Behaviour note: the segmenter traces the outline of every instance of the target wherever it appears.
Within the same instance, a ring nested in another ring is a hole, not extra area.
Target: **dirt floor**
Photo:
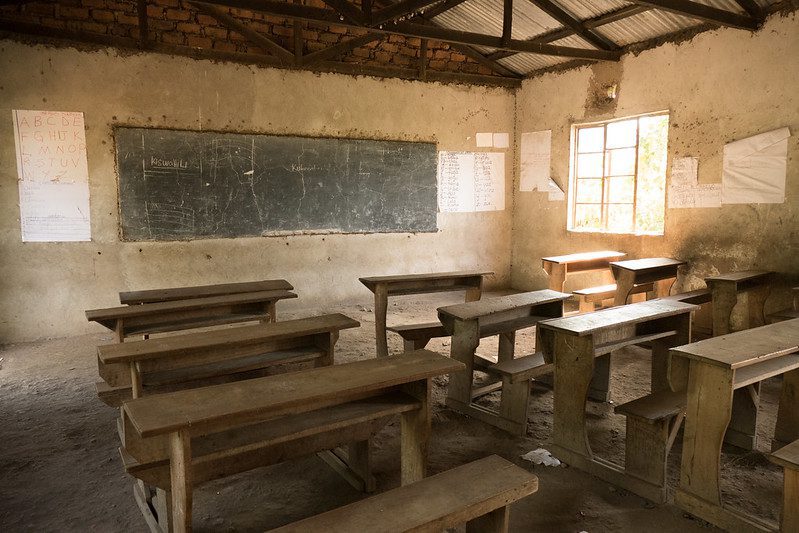
[[[133,480],[124,473],[117,451],[116,411],[95,398],[96,365],[95,346],[113,341],[109,332],[1,347],[0,356],[0,531],[148,531],[132,497]],[[552,391],[534,386],[526,437],[515,437],[443,406],[447,378],[435,379],[433,428],[429,459],[432,474],[490,454],[499,455],[537,474],[541,486],[538,492],[512,506],[511,531],[581,532],[644,531],[683,532],[710,531],[712,526],[692,518],[673,505],[657,505],[568,466],[554,467],[535,466],[519,458],[526,452],[549,445],[552,426]],[[365,495],[356,491],[314,455],[198,486],[194,498],[194,528],[198,531],[262,531],[360,499]],[[757,453],[725,450],[722,459],[724,499],[730,505],[773,521],[778,518],[783,474],[764,457],[773,433],[779,380],[764,382]],[[332,309],[312,309],[279,315],[280,320],[340,311],[361,322],[361,328],[343,331],[337,346],[336,363],[374,357],[374,320],[372,302],[366,300]],[[645,394],[649,385],[649,351],[634,347],[613,354],[613,399],[620,404]],[[613,404],[589,403],[590,441],[598,455],[623,464],[624,417],[613,414]],[[398,422],[393,422],[375,437],[374,453],[378,492],[399,485]],[[436,306],[460,301],[456,294],[391,299],[388,324],[434,320]],[[517,354],[533,351],[534,335],[532,328],[517,336]],[[676,486],[680,456],[679,441],[671,454],[670,487]],[[496,340],[486,338],[477,351],[484,354],[496,354]],[[428,348],[448,355],[449,342],[438,338]],[[395,353],[401,352],[400,338],[390,333],[389,350]],[[498,392],[483,401],[497,404]]]

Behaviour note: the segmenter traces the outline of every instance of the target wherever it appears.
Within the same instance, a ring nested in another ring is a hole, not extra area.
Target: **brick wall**
[[[112,0],[59,0],[58,3],[29,3],[0,7],[0,20],[7,23],[21,22],[91,34],[138,39],[139,32],[136,2]],[[212,17],[179,0],[152,0],[147,4],[148,38],[154,42],[202,49],[253,54],[269,54],[245,37],[227,28]],[[338,58],[342,62],[363,64],[370,66],[418,67],[421,48],[420,39],[387,34],[382,40],[369,43]],[[293,21],[240,9],[221,9],[255,31],[270,36],[287,49],[293,50]],[[453,49],[447,44],[429,40],[427,52],[429,70],[490,75],[494,72]],[[303,22],[304,53],[311,53],[365,33],[361,30]],[[305,4],[317,7],[326,7],[320,0],[306,0]]]

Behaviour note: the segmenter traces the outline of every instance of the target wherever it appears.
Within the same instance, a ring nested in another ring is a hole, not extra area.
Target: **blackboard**
[[[115,133],[122,240],[180,240],[200,238],[252,236],[298,232],[341,232],[345,233],[436,232],[436,148],[434,143],[323,138],[185,131],[144,128],[116,127]]]

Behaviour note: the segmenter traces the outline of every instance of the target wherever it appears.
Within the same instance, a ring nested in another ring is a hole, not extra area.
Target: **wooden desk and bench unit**
[[[799,318],[799,287],[793,287],[792,292],[792,306],[789,308],[780,310],[773,313],[767,318],[772,322],[795,319],[795,318]]]
[[[554,419],[552,453],[563,461],[651,500],[661,502],[666,501],[665,472],[665,457],[676,430],[659,415],[654,417],[654,427],[634,423],[633,432],[626,437],[626,469],[594,455],[589,444],[586,426],[586,398],[590,395],[608,400],[611,352],[623,347],[644,342],[652,342],[652,393],[667,391],[668,348],[689,342],[691,313],[697,306],[674,301],[652,300],[564,318],[542,321],[537,325],[539,347],[548,363],[554,363]],[[659,400],[655,405],[639,406],[637,419],[649,417],[644,410],[664,408]]]
[[[765,271],[740,271],[704,278],[712,295],[713,311],[713,336],[725,335],[732,332],[731,323],[731,314],[741,295],[745,295],[747,311],[743,315],[744,323],[742,329],[746,329],[766,324],[764,310],[765,302],[769,295],[775,272]]]
[[[565,281],[571,274],[600,271],[609,271],[609,262],[621,260],[626,254],[615,251],[597,251],[542,258],[542,267],[549,277],[549,289],[564,293]]]
[[[466,523],[466,531],[470,533],[507,533],[510,504],[537,491],[539,482],[536,476],[500,457],[493,455],[421,480],[339,508],[275,529],[271,533],[304,533],[313,532],[336,533],[370,533],[439,532]]]
[[[245,326],[137,341],[97,346],[98,368],[103,381],[97,384],[98,396],[109,405],[118,406],[122,400],[141,397],[146,389],[173,388],[184,384],[211,383],[216,379],[229,379],[263,370],[274,365],[314,361],[315,366],[333,365],[334,347],[341,330],[360,326],[359,322],[340,314],[324,315],[274,323]]]
[[[287,290],[286,289],[228,294],[122,306],[112,308],[88,310],[85,313],[88,320],[96,322],[115,332],[117,342],[124,342],[126,337],[139,334],[148,335],[153,333],[170,332],[251,321],[272,322],[276,302],[283,299],[296,298],[296,294]]]
[[[651,284],[656,298],[668,296],[671,287],[676,280],[679,268],[687,262],[668,258],[647,258],[634,260],[611,262],[610,266],[616,281],[616,292],[614,300],[614,306],[625,305],[630,295],[639,290],[641,285]]]
[[[465,298],[467,302],[480,300],[484,276],[494,273],[489,271],[460,271],[437,273],[366,277],[358,279],[374,294],[375,304],[375,322],[377,357],[383,357],[388,355],[386,332],[386,316],[389,296],[397,296],[452,291],[466,291]],[[442,337],[447,335],[440,323],[415,324],[389,328],[403,336],[405,351],[424,348],[431,338]]]
[[[487,299],[438,308],[438,315],[448,334],[452,334],[451,357],[464,365],[465,369],[450,375],[446,404],[454,409],[512,433],[524,435],[526,430],[530,380],[552,371],[552,367],[545,364],[540,353],[514,359],[515,331],[536,325],[542,319],[563,316],[563,303],[570,295],[548,289]],[[475,391],[473,384],[473,371],[475,367],[502,377],[502,394],[499,413],[473,403],[474,398],[481,393],[496,390],[497,386]],[[477,357],[475,351],[479,345],[480,339],[499,334],[499,347],[497,363]]]
[[[782,506],[780,524],[780,531],[785,532],[790,532],[799,531],[799,439],[783,447],[770,455],[769,459],[774,463],[783,467],[784,473]]]
[[[155,503],[148,502],[145,495],[136,492],[137,500],[152,530],[191,531],[193,487],[203,482],[354,442],[365,443],[396,414],[401,416],[401,481],[403,485],[421,480],[426,474],[427,449],[431,420],[431,378],[460,370],[464,366],[449,358],[422,349],[399,357],[379,358],[139,398],[124,403],[121,412],[121,453],[126,470],[135,477],[162,490],[163,500]],[[369,451],[367,447],[356,457],[349,457],[350,467],[356,475],[369,476]]]
[[[671,349],[670,379],[673,389],[687,391],[687,402],[679,489],[675,497],[675,503],[688,512],[729,531],[777,531],[776,525],[723,506],[720,487],[720,457],[722,446],[734,408],[734,391],[748,388],[770,377],[783,375],[783,383],[779,403],[773,448],[779,448],[799,438],[799,318],[725,335]],[[748,430],[754,435],[756,425],[756,416],[752,416]]]

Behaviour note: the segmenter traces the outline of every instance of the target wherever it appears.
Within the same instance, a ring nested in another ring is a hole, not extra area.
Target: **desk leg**
[[[142,393],[142,389],[141,370],[139,363],[135,361],[132,361],[129,366],[130,366],[130,372],[131,386],[132,398],[135,399],[141,397]]]
[[[628,297],[634,286],[635,273],[631,271],[618,269],[618,276],[616,279],[616,293],[614,299],[614,306],[626,305]]]
[[[191,445],[189,432],[184,430],[170,434],[170,465],[172,505],[173,530],[177,533],[190,532],[192,528],[192,482],[191,459]]]
[[[659,339],[652,342],[651,390],[652,393],[661,391],[670,390],[669,383],[669,351],[670,347],[683,345],[691,342],[691,314],[687,313],[670,319],[674,325],[675,335],[667,339]],[[679,390],[686,387],[682,386],[672,390]]]
[[[421,404],[419,408],[411,411],[404,412],[401,416],[401,486],[422,480],[426,475],[427,457],[427,450],[431,426],[430,400],[431,394],[430,379],[427,379],[406,384],[401,387],[402,391],[416,398]]]
[[[770,285],[763,285],[752,289],[746,293],[748,313],[748,328],[758,327],[766,324],[764,309],[766,300],[770,293]]]
[[[483,279],[481,275],[476,286],[471,288],[466,291],[465,302],[469,302],[476,301],[480,300],[482,291]]]
[[[714,337],[727,334],[731,332],[731,313],[737,302],[737,294],[734,287],[731,288],[721,284],[714,284],[711,289],[712,293],[712,315],[713,319],[712,332]]]
[[[610,391],[611,375],[611,362],[612,354],[608,353],[594,359],[594,366],[593,373],[588,393],[588,398],[601,402],[609,402],[611,399]]]
[[[266,302],[265,307],[266,314],[267,318],[266,318],[265,322],[272,323],[276,322],[276,301],[274,300]]]
[[[566,278],[566,264],[551,264],[549,274],[549,289],[554,290],[559,292],[563,292]]]
[[[466,523],[466,533],[507,533],[509,521],[509,506],[504,506],[472,520]]]
[[[670,295],[671,288],[676,281],[676,278],[666,278],[668,279],[659,280],[654,283],[654,288],[655,298],[660,298]]]
[[[554,383],[554,404],[553,445],[589,459],[593,457],[588,440],[585,423],[585,414],[587,395],[594,369],[593,340],[589,337],[574,337],[556,333],[554,345],[555,360]]]
[[[702,505],[721,506],[720,475],[720,455],[725,432],[731,416],[733,399],[733,373],[724,368],[691,360],[688,380],[686,416],[684,430],[680,485],[674,501],[683,509],[696,514]],[[705,502],[700,505],[697,500]]]
[[[386,328],[387,298],[387,286],[378,283],[375,288],[375,306],[374,310],[375,322],[376,344],[376,353],[377,357],[384,357],[388,355]]]
[[[779,404],[776,423],[774,440],[772,443],[772,451],[775,451],[785,445],[799,439],[799,368],[783,374],[783,383],[779,400]]]
[[[760,383],[756,383],[746,387],[735,390],[733,396],[732,416],[723,441],[745,450],[755,450],[757,437],[756,432],[760,390]]]
[[[454,372],[449,375],[449,383],[447,393],[447,399],[454,403],[454,408],[466,408],[471,402],[471,393],[473,377],[474,354],[479,342],[478,324],[476,320],[468,321],[459,321],[455,321],[451,344],[451,357],[465,365],[464,370]]]

